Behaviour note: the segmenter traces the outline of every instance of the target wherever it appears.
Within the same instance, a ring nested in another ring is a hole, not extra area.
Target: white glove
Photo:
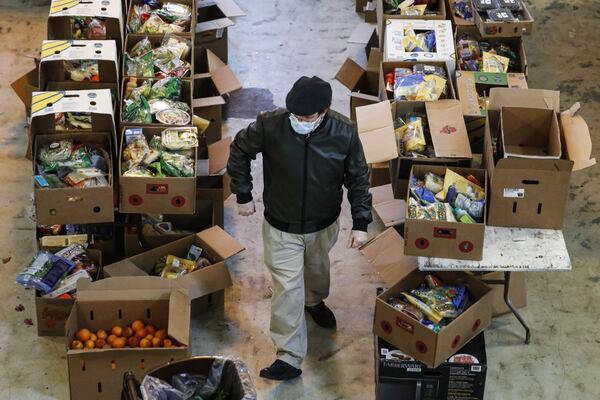
[[[348,245],[349,248],[356,248],[360,247],[366,243],[368,238],[367,232],[355,230],[352,230],[349,238]]]
[[[254,200],[251,201],[247,203],[241,204],[238,203],[237,206],[238,214],[242,216],[249,216],[255,213],[256,210]]]

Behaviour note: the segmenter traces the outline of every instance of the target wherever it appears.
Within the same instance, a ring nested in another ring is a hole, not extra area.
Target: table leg
[[[504,300],[506,304],[511,311],[525,329],[526,332],[525,343],[528,344],[530,343],[531,333],[530,328],[520,314],[512,304],[509,297],[509,293],[511,272],[504,272]]]

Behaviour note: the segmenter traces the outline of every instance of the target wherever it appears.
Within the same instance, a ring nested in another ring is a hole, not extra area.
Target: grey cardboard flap
[[[368,43],[375,32],[375,25],[367,23],[360,23],[355,29],[348,40],[348,43],[355,43],[365,45]]]
[[[347,58],[342,66],[334,78],[341,83],[347,88],[352,91],[355,91],[359,85],[359,83],[364,76],[366,72],[362,67],[350,58]]]
[[[490,89],[489,104],[489,110],[498,110],[503,107],[519,107],[530,108],[551,109],[558,113],[560,109],[560,92],[551,90],[533,89],[494,88]]]
[[[246,13],[232,0],[216,0],[216,4],[226,17],[237,17],[246,16]]]
[[[235,24],[231,19],[227,18],[222,18],[213,20],[197,23],[195,29],[195,33],[200,33],[220,29],[226,28]]]
[[[367,258],[371,265],[381,277],[387,285],[392,286],[411,272],[418,268],[417,257],[404,256],[404,240],[394,228],[388,228],[365,245],[360,250]]]
[[[448,99],[431,102],[426,102],[425,104],[431,136],[436,157],[445,158],[472,158],[472,154],[469,140],[460,102],[458,100]]]

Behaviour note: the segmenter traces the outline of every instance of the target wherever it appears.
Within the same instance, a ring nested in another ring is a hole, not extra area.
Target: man
[[[308,312],[320,327],[332,329],[336,326],[335,315],[322,301],[329,295],[330,277],[330,263],[328,253],[337,241],[339,230],[339,217],[343,195],[342,185],[346,185],[353,218],[353,226],[349,241],[349,247],[359,247],[367,241],[367,226],[372,220],[368,169],[355,125],[347,118],[329,109],[332,98],[331,85],[317,77],[302,77],[296,82],[286,98],[287,110],[281,109],[261,113],[253,123],[238,133],[232,144],[227,168],[231,179],[231,189],[237,196],[239,214],[247,216],[256,212],[252,194],[251,160],[260,152],[263,156],[264,191],[263,198],[265,208],[263,225],[264,259],[272,275],[273,287],[270,333],[277,350],[277,360],[259,373],[261,377],[276,380],[288,380],[301,375],[301,364],[307,353],[307,332],[304,311]]]

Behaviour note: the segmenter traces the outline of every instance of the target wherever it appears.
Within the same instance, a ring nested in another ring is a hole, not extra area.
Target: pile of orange
[[[164,348],[177,347],[178,345],[175,340],[169,338],[166,329],[161,329],[157,330],[152,324],[145,324],[140,320],[136,320],[130,326],[122,327],[118,325],[113,326],[109,333],[101,328],[95,333],[85,328],[81,329],[76,333],[75,338],[70,344],[70,348],[75,350],[90,349],[129,348]]]

